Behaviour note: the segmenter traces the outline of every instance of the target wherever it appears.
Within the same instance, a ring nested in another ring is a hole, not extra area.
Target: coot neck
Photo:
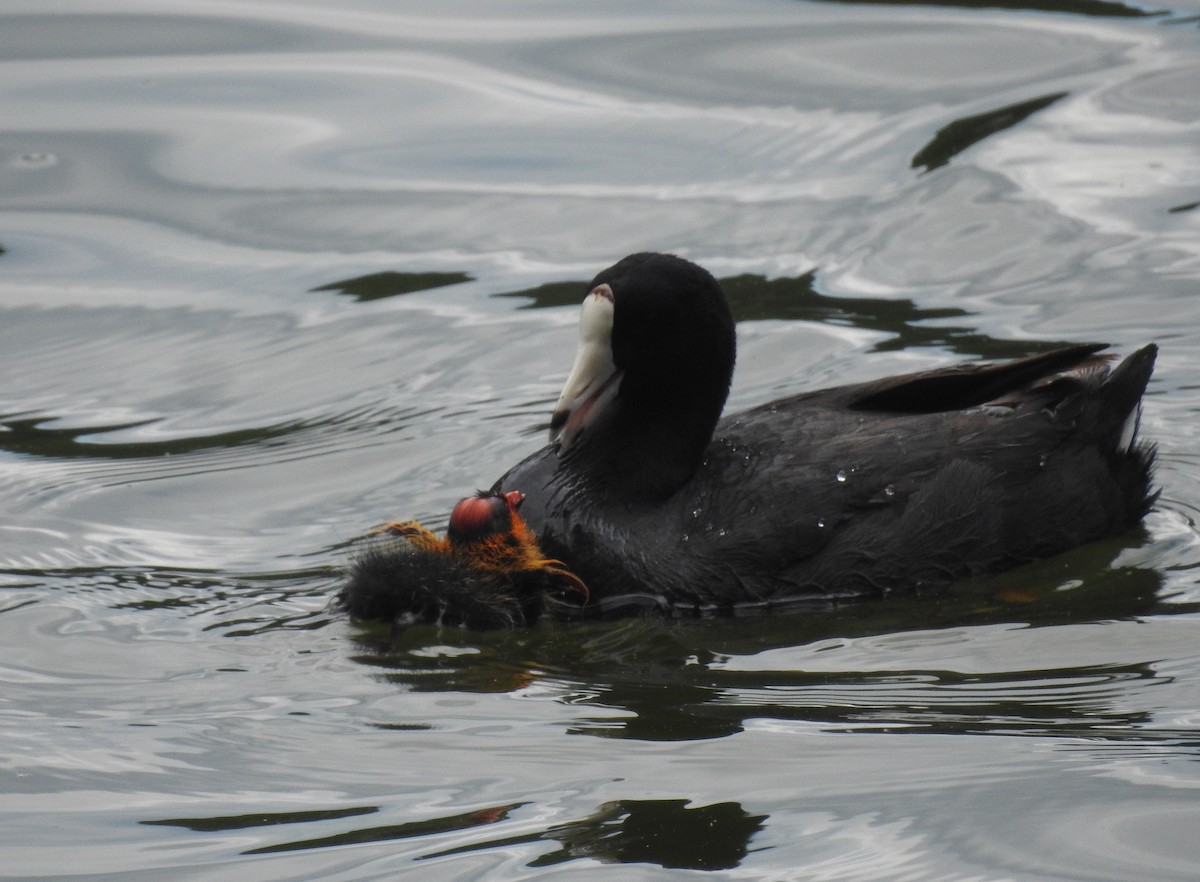
[[[615,415],[609,423],[585,442],[573,447],[561,455],[561,466],[587,497],[611,504],[641,505],[659,503],[674,494],[689,481],[703,462],[715,423],[697,422],[695,415],[681,416],[676,421],[666,418],[649,421]]]
[[[588,345],[607,356],[595,359],[619,385],[591,395],[567,420],[567,432],[577,419],[584,427],[561,454],[562,467],[594,497],[629,504],[661,502],[684,486],[701,466],[728,394],[736,356],[735,326],[720,285],[709,273],[692,263],[670,255],[643,253],[630,256],[597,275],[590,286],[585,315]],[[592,361],[584,357],[573,372],[585,375]]]

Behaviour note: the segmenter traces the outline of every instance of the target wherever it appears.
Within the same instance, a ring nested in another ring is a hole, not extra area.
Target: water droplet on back
[[[27,168],[46,168],[54,166],[58,164],[59,160],[55,154],[47,152],[28,152],[17,157],[14,164],[20,167]]]

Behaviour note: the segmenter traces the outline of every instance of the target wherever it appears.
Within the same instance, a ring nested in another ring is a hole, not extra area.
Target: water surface
[[[0,806],[5,877],[172,879],[582,878],[613,872],[644,878],[1089,880],[1194,879],[1200,862],[1200,643],[1198,631],[1200,339],[1200,32],[1195,4],[1057,3],[560,2],[292,3],[54,3],[9,3],[0,17],[0,248]],[[938,597],[769,619],[555,625],[499,635],[415,628],[393,645],[327,608],[354,539],[383,518],[413,517],[440,529],[452,504],[536,447],[571,360],[582,281],[628,252],[650,248],[686,254],[725,279],[740,324],[732,409],[794,391],[970,358],[1021,356],[1067,341],[1106,341],[1123,353],[1154,339],[1163,347],[1142,427],[1159,444],[1161,500],[1140,531]]]

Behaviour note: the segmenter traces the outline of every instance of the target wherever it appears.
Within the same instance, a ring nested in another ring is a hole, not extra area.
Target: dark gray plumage
[[[595,609],[616,608],[627,594],[632,607],[730,609],[805,599],[851,597],[908,591],[1003,569],[1125,531],[1140,521],[1152,503],[1153,447],[1135,440],[1140,401],[1153,369],[1157,347],[1148,344],[1111,370],[1100,345],[1081,345],[1003,364],[971,364],[796,395],[717,420],[727,393],[734,360],[734,328],[720,287],[707,271],[669,255],[639,253],[598,274],[589,289],[611,304],[611,361],[619,387],[610,400],[588,398],[595,385],[555,415],[556,428],[570,434],[571,445],[550,444],[510,470],[493,489],[525,493],[523,515],[549,556],[561,558],[588,586]]]

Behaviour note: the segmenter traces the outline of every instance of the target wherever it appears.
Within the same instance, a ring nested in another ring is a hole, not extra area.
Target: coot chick
[[[417,623],[460,625],[478,629],[509,628],[533,622],[540,616],[546,599],[569,595],[575,604],[587,600],[587,587],[558,561],[543,557],[536,541],[517,511],[524,497],[517,491],[502,493],[482,493],[460,500],[451,514],[446,537],[439,537],[414,521],[385,524],[353,561],[346,584],[338,596],[339,604],[355,618],[383,621],[400,627]]]
[[[1151,343],[1111,369],[1103,345],[1080,345],[1006,363],[973,363],[795,395],[721,418],[735,361],[735,327],[720,286],[706,270],[676,256],[640,252],[601,272],[587,288],[576,362],[551,420],[551,443],[504,474],[492,492],[522,491],[526,498],[522,514],[547,556],[563,560],[587,586],[592,610],[656,608],[678,614],[788,608],[799,604],[909,592],[1004,569],[1125,531],[1140,521],[1152,504],[1153,446],[1137,441],[1140,404],[1158,351]]]

